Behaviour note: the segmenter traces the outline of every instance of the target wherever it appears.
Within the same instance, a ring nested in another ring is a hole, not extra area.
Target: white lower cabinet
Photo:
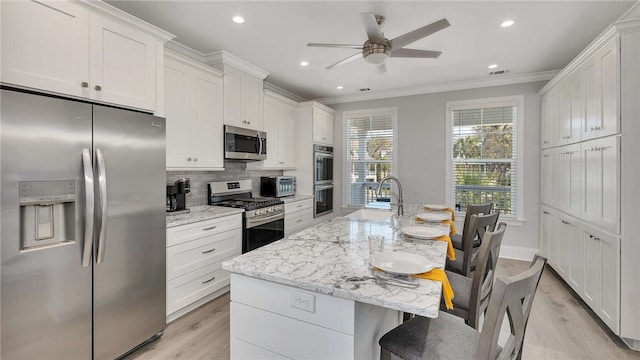
[[[550,265],[556,265],[558,254],[557,221],[555,217],[555,213],[549,208],[543,207],[541,214],[541,225],[540,236],[541,238],[540,249],[543,255],[546,256]]]
[[[291,234],[304,229],[312,225],[313,219],[313,199],[308,199],[292,202],[285,203],[285,237]]]
[[[167,316],[171,320],[201,305],[198,301],[202,300],[229,285],[230,274],[221,268],[222,262],[231,257],[241,254],[242,232],[242,215],[239,214],[175,227],[167,229]]]

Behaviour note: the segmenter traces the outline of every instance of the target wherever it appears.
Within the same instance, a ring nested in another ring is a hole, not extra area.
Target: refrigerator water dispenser
[[[20,196],[19,200],[20,206],[20,228],[21,250],[28,250],[61,244],[74,241],[75,218],[76,184],[75,180],[56,180],[52,181],[21,181],[19,186]]]

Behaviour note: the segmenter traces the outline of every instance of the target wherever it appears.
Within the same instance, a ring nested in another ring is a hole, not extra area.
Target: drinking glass
[[[382,251],[384,247],[385,237],[381,235],[369,235],[368,239],[369,245],[369,256],[371,256]]]

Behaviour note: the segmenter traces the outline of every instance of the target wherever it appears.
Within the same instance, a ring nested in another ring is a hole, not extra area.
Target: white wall
[[[336,110],[335,119],[335,144],[334,209],[340,210],[343,203],[343,175],[344,157],[343,111],[348,111],[379,108],[398,107],[397,169],[395,173],[402,182],[405,204],[420,197],[430,203],[447,203],[445,196],[445,170],[446,166],[445,151],[445,102],[452,101],[518,95],[523,95],[525,99],[524,110],[524,224],[510,224],[506,232],[501,253],[505,257],[530,259],[538,248],[539,236],[540,154],[539,146],[540,132],[540,99],[537,92],[547,81],[537,82],[426,94],[328,105]]]

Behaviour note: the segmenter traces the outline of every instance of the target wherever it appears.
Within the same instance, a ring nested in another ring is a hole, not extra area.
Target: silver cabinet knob
[[[97,85],[93,88],[97,91],[101,91],[101,86],[99,85]]]
[[[89,85],[88,82],[82,82],[81,85],[81,87],[86,88],[88,88]]]
[[[192,159],[193,158],[189,157],[188,156],[187,161],[192,161]]]
[[[198,158],[193,158],[193,161],[196,162],[198,161]]]
[[[251,122],[249,121],[247,121],[247,124],[251,124]]]

